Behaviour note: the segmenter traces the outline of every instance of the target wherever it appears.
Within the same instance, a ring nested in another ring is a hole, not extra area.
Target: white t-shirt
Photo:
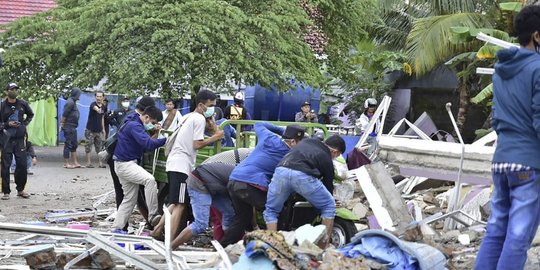
[[[177,129],[181,122],[182,114],[177,110],[176,109],[176,114],[169,127],[168,127],[167,131],[174,131]],[[160,124],[163,125],[169,114],[170,113],[166,110],[164,110],[163,112],[162,110],[163,119]]]
[[[166,171],[171,171],[183,173],[189,175],[194,168],[197,152],[197,151],[193,146],[193,141],[203,140],[206,121],[203,115],[199,113],[194,112],[186,115],[181,118],[180,123],[185,122],[180,128],[173,146],[168,156],[166,164]]]

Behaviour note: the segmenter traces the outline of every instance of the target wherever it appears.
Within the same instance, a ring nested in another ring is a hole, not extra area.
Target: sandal
[[[9,200],[10,198],[9,194],[5,193],[1,198],[3,200]]]
[[[106,168],[106,166],[104,165],[100,165],[97,167],[102,168]]]
[[[26,199],[30,197],[31,196],[27,193],[23,191],[19,191],[21,192],[18,192],[17,196],[19,197],[26,198]]]
[[[88,164],[84,167],[89,168],[94,168],[94,167],[92,164]]]

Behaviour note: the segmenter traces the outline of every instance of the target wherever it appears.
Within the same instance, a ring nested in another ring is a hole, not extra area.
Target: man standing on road
[[[3,140],[4,142],[1,159],[2,163],[2,184],[3,200],[8,200],[10,197],[10,167],[12,163],[13,156],[15,156],[16,162],[16,166],[14,175],[18,197],[27,198],[31,196],[24,191],[27,180],[27,157],[25,141],[26,131],[26,126],[30,123],[33,118],[34,114],[28,103],[26,101],[17,98],[19,87],[14,83],[9,83],[6,88],[6,92],[7,98],[0,104],[0,128],[4,130],[4,136],[8,137]]]
[[[64,160],[64,168],[72,169],[75,168],[80,168],[81,166],[78,162],[77,157],[77,153],[76,151],[78,146],[77,131],[78,124],[80,115],[76,102],[80,99],[81,92],[80,88],[76,87],[72,89],[70,98],[66,101],[63,112],[61,120],[61,128],[64,134],[65,141],[64,146],[63,154]]]
[[[171,213],[171,234],[174,238],[179,227],[186,205],[189,201],[187,194],[187,180],[188,176],[194,168],[197,152],[197,150],[213,143],[223,138],[223,131],[218,129],[213,118],[216,101],[216,94],[208,90],[200,90],[197,94],[196,100],[197,106],[193,112],[186,115],[181,119],[181,125],[172,148],[167,158],[166,168],[169,186],[169,210]],[[154,238],[161,238],[164,231],[164,224],[165,220],[164,217],[155,228],[152,234]],[[204,136],[205,128],[210,131],[213,135],[205,140]]]
[[[304,137],[305,131],[302,127],[295,125],[291,125],[286,128],[275,126],[267,122],[257,122],[254,126],[258,142],[253,152],[234,169],[232,173],[227,187],[236,213],[236,217],[233,222],[224,233],[224,237],[220,241],[221,245],[224,246],[235,243],[240,240],[246,229],[252,223],[253,213],[253,208],[263,211],[266,201],[268,185],[276,167],[280,160],[288,153],[290,148],[294,147]]]
[[[494,188],[491,200],[491,212],[486,229],[487,230],[476,258],[475,269],[523,269],[527,259],[527,254],[540,222],[540,54],[540,5],[531,5],[523,8],[515,17],[514,26],[521,47],[500,50],[497,54],[498,62],[495,66],[495,72],[493,76],[493,116],[492,125],[498,136],[492,166],[492,171]]]
[[[296,114],[295,117],[295,122],[301,122],[318,123],[318,119],[317,114],[313,111],[311,109],[311,104],[307,101],[306,101],[302,104],[301,109],[301,111]]]
[[[335,201],[332,195],[333,189],[334,167],[333,160],[345,151],[345,142],[339,135],[333,135],[327,139],[324,143],[321,140],[313,138],[303,140],[282,159],[278,165],[269,186],[268,190],[266,206],[264,212],[264,217],[268,230],[278,231],[277,223],[279,215],[285,203],[291,194],[295,192],[302,196],[321,212],[322,224],[326,226],[328,237],[330,240],[336,209]],[[321,248],[325,248],[327,244],[327,240],[323,242]]]
[[[93,168],[91,160],[91,153],[92,147],[93,145],[97,154],[101,151],[102,144],[105,139],[106,130],[105,128],[104,117],[106,112],[106,108],[103,103],[104,97],[104,91],[96,91],[95,96],[95,102],[91,103],[85,132],[85,136],[87,140],[85,147],[86,159],[87,162],[86,167],[89,168]],[[105,168],[105,165],[99,160],[99,168]]]
[[[113,157],[115,166],[115,170],[122,185],[124,196],[121,204],[119,208],[114,222],[113,229],[118,230],[122,230],[127,223],[130,216],[137,201],[137,196],[140,185],[144,185],[145,195],[149,212],[149,221],[152,226],[156,225],[160,218],[158,214],[157,184],[153,175],[148,172],[139,165],[141,157],[145,151],[151,151],[164,145],[166,141],[166,138],[158,139],[152,139],[146,131],[152,130],[157,123],[162,120],[162,115],[160,110],[156,106],[151,106],[144,111],[138,118],[132,121],[128,121],[123,129],[118,135],[118,140]]]

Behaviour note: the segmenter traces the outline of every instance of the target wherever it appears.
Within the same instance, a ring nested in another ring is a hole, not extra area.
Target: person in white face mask
[[[169,210],[171,213],[171,235],[175,236],[181,221],[182,216],[189,199],[187,192],[187,179],[189,174],[193,171],[198,150],[223,138],[224,134],[223,130],[218,129],[213,118],[215,109],[217,95],[210,90],[200,90],[196,98],[197,106],[193,112],[182,117],[177,131],[177,135],[173,145],[167,158],[166,166],[169,188]],[[156,238],[161,238],[164,228],[164,218],[162,218],[159,224],[154,227],[153,236]],[[205,139],[204,135],[205,129],[213,136]]]
[[[130,100],[126,97],[127,98],[123,98],[121,102],[121,106],[116,110],[112,112],[109,116],[110,125],[117,128],[117,129],[121,126],[124,121],[125,116],[132,112],[133,111],[130,107]]]

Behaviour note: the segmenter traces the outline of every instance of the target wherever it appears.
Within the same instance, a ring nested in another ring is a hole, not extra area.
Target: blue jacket
[[[277,165],[285,155],[289,152],[289,148],[285,142],[283,142],[281,136],[285,129],[281,127],[278,127],[266,122],[257,122],[254,126],[258,142],[255,148],[251,154],[239,164],[236,167],[232,172],[230,177],[230,181],[238,181],[257,185],[261,187],[267,188]]]
[[[498,136],[496,149],[493,159],[493,163],[516,163],[540,169],[540,55],[533,51],[526,49],[511,48],[497,52],[499,61],[495,66],[496,71],[493,77],[494,92],[493,97],[493,120],[492,125]]]
[[[142,121],[137,117],[131,120],[126,122],[125,126],[118,134],[118,140],[113,157],[114,160],[123,161],[140,160],[144,152],[153,150],[165,144],[167,138],[156,139],[152,139],[145,130]]]

